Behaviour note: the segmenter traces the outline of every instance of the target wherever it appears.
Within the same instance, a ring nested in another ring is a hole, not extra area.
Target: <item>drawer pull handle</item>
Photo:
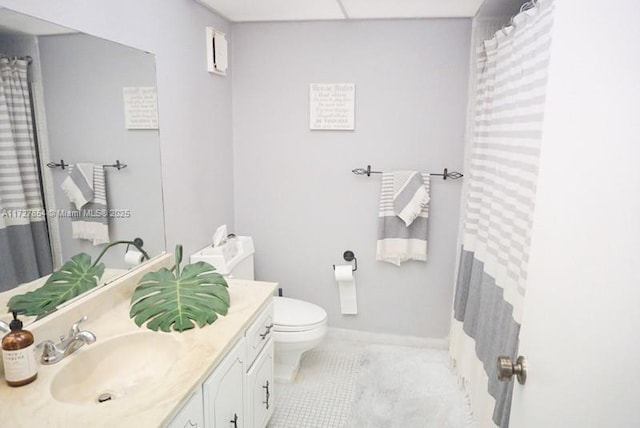
[[[238,422],[238,418],[237,414],[234,413],[234,419],[233,419],[229,421],[233,424],[234,428],[237,428],[238,427],[237,420]]]
[[[264,341],[266,338],[269,334],[274,325],[272,324],[270,324],[265,327],[266,329],[266,331],[265,332],[260,334],[260,336]]]
[[[267,411],[269,408],[269,400],[270,396],[269,387],[269,381],[266,381],[266,385],[265,386],[261,386],[267,391],[265,393],[266,401],[262,401],[264,405],[265,403]]]

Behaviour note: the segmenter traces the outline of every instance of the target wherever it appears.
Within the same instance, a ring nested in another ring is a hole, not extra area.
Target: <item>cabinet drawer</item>
[[[271,301],[265,310],[261,313],[253,324],[246,330],[246,347],[247,351],[246,366],[248,368],[250,367],[257,356],[264,347],[268,340],[272,336],[273,320],[273,301]]]

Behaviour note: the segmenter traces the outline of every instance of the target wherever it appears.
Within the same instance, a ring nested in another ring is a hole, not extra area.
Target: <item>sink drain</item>
[[[99,395],[97,399],[98,403],[101,403],[112,400],[115,398],[112,393],[103,393]]]

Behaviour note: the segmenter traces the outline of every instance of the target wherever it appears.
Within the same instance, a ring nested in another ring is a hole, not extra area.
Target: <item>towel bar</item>
[[[66,168],[70,166],[70,164],[65,163],[64,160],[60,160],[60,163],[50,162],[46,164],[47,167],[52,168],[56,168],[58,167],[64,170]],[[123,169],[127,167],[127,164],[122,163],[118,160],[113,164],[103,164],[102,166],[105,168],[115,168],[119,170]]]
[[[444,181],[448,178],[455,180],[463,177],[464,175],[456,171],[449,172],[445,167],[443,173],[430,173],[429,176],[442,176]],[[367,169],[361,168],[352,169],[352,173],[356,175],[364,175],[371,176],[371,174],[381,174],[383,171],[371,171],[371,165],[367,165]]]

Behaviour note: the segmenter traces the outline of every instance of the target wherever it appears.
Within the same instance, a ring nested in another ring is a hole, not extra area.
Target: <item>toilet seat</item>
[[[294,333],[297,332],[304,332],[314,330],[326,326],[326,321],[310,325],[300,326],[282,326],[274,323],[273,331],[278,332],[285,332],[283,333],[290,332]]]
[[[284,297],[274,297],[274,325],[273,330],[281,332],[301,332],[313,330],[326,326],[327,320],[327,314],[324,309],[314,304],[304,301],[296,299]]]

